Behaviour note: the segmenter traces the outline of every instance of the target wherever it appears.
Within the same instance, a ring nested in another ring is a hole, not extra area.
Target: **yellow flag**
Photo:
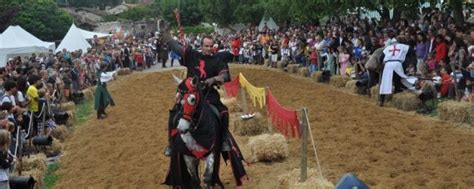
[[[246,89],[247,93],[251,98],[254,106],[256,107],[258,102],[260,108],[263,108],[266,103],[265,94],[265,88],[260,88],[256,87],[250,83],[248,81],[243,75],[241,72],[239,75],[239,81],[242,88]]]

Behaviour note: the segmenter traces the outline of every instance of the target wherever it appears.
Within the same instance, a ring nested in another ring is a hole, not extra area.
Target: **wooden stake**
[[[246,97],[244,89],[246,89],[240,86],[240,93],[242,105],[243,110],[245,114],[248,113],[248,106]]]
[[[307,179],[307,141],[308,135],[306,117],[306,108],[303,108],[301,112],[301,117],[302,119],[300,120],[301,134],[301,139],[300,155],[301,159],[300,168],[300,182],[305,182]]]

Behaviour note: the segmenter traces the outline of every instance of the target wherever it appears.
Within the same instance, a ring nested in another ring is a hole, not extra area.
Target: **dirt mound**
[[[448,122],[439,121],[413,114],[399,111],[392,108],[381,108],[367,98],[340,92],[331,87],[313,82],[309,79],[295,78],[286,73],[267,70],[259,67],[245,66],[247,68],[231,67],[233,77],[241,71],[249,81],[256,86],[269,86],[275,96],[282,105],[292,107],[308,107],[309,118],[317,145],[324,176],[334,184],[345,172],[353,172],[373,188],[467,188],[474,185],[473,171],[474,167],[474,134],[471,129],[456,127]],[[107,109],[109,116],[104,120],[96,120],[93,115],[88,122],[77,128],[74,134],[65,144],[65,154],[61,159],[60,180],[56,188],[76,188],[81,185],[96,188],[168,188],[159,184],[164,181],[168,168],[168,158],[161,154],[167,143],[167,128],[168,110],[174,101],[176,86],[169,71],[162,73],[132,74],[120,78],[110,85],[110,91],[118,106]],[[255,163],[247,168],[250,181],[244,184],[245,188],[276,188],[279,175],[299,167],[299,141],[291,139],[289,145],[289,157],[284,161],[270,164],[264,163]],[[221,177],[227,187],[231,188],[235,186],[229,167],[222,164]],[[315,168],[316,162],[308,148],[309,168]],[[246,138],[237,137],[236,141],[242,141],[239,146],[244,146]]]

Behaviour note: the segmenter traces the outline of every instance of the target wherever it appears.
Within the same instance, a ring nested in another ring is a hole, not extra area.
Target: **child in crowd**
[[[8,189],[9,187],[9,178],[10,172],[9,170],[13,163],[15,159],[15,157],[11,154],[9,150],[9,146],[11,142],[11,139],[10,132],[4,129],[0,129],[0,188]]]

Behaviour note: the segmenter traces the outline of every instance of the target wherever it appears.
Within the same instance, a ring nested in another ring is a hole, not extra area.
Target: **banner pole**
[[[317,163],[318,170],[320,175],[320,178],[324,178],[322,173],[320,163],[317,152],[316,147],[313,136],[311,127],[309,121],[307,110],[307,108],[303,108],[303,109],[305,116],[307,124],[308,129],[310,136],[311,141],[315,155]]]

